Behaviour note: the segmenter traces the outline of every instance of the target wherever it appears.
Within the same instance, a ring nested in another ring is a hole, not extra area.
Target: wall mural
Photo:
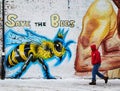
[[[57,60],[57,61],[54,65],[54,66],[58,66],[59,65],[63,62],[65,57],[68,55],[69,58],[71,58],[72,54],[70,49],[69,46],[72,42],[73,43],[75,42],[73,40],[65,41],[66,36],[70,30],[64,31],[64,29],[59,28],[57,33],[53,39],[49,39],[45,36],[40,35],[27,28],[25,28],[25,30],[26,34],[22,34],[15,31],[11,29],[8,30],[5,34],[5,46],[7,53],[6,51],[5,67],[12,70],[13,69],[15,69],[19,67],[19,70],[10,76],[10,78],[20,78],[28,69],[32,64],[37,63],[42,67],[42,71],[43,71],[44,78],[51,79],[55,79],[55,77],[51,75],[49,68],[49,65],[47,63],[48,60],[54,60],[55,57]]]
[[[92,44],[96,44],[98,49],[100,49],[101,46],[102,62],[100,69],[98,70],[105,71],[106,71],[110,78],[109,72],[110,70],[114,70],[116,72],[111,74],[116,74],[117,76],[117,78],[120,74],[120,54],[120,35],[119,26],[117,26],[119,22],[117,24],[117,17],[116,13],[111,2],[108,0],[94,0],[89,7],[85,15],[84,14],[82,30],[79,36],[78,40],[76,56],[75,63],[75,68],[76,72],[90,72],[92,68],[91,59],[91,52],[90,45]],[[113,0],[115,4],[119,7],[120,6],[120,2],[117,0]],[[103,5],[105,7],[100,7]],[[120,18],[119,18],[118,18],[118,22],[119,20]],[[118,14],[118,17],[120,16]],[[119,14],[119,12],[117,13]]]
[[[4,19],[0,18],[1,21],[4,20],[4,28],[5,38],[4,36],[5,44],[5,56],[6,58],[4,62],[5,70],[6,73],[5,78],[27,78],[31,77],[36,78],[41,78],[41,76],[48,79],[55,79],[57,75],[61,77],[72,77],[74,74],[80,76],[84,76],[89,78],[91,75],[91,71],[92,67],[91,62],[91,53],[90,44],[95,43],[97,47],[100,51],[102,59],[102,62],[100,70],[104,73],[110,78],[116,78],[120,77],[120,30],[119,26],[120,16],[120,6],[119,0],[60,0],[2,0],[4,2]],[[39,68],[42,73],[38,72]],[[65,63],[69,61],[69,64]],[[33,72],[36,74],[31,74]]]

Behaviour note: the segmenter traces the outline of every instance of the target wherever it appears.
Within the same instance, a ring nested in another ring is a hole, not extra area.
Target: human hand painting
[[[101,71],[105,71],[113,69],[120,68],[120,34],[118,30],[117,23],[118,19],[116,13],[110,1],[108,0],[94,0],[94,1],[90,6],[83,19],[82,30],[79,36],[78,41],[76,53],[75,66],[76,73],[77,72],[88,72],[92,70],[91,57],[91,52],[90,45],[94,43],[97,47],[98,49],[101,45],[102,54],[101,59],[102,59],[102,63],[100,69]],[[120,24],[119,21],[118,23]],[[101,6],[102,5],[104,6]]]

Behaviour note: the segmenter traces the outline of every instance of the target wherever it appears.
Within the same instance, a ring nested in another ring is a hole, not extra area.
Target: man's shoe
[[[90,85],[96,85],[96,81],[93,81],[88,84]]]
[[[109,82],[108,81],[108,77],[104,77],[105,83]]]

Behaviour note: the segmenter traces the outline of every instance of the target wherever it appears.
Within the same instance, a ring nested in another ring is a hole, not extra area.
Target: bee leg
[[[39,59],[39,61],[42,65],[44,78],[47,79],[57,79],[54,77],[50,74],[48,66],[43,59]]]
[[[21,70],[19,70],[21,71],[17,73],[14,78],[20,78],[23,73],[26,69],[31,60],[33,56],[31,53],[30,55],[26,61],[25,61],[24,65],[23,65]]]

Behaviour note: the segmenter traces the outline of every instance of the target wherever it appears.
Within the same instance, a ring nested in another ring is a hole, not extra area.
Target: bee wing
[[[46,37],[38,34],[31,30],[27,28],[25,28],[25,29],[27,35],[27,39],[28,38],[30,42],[37,43],[39,43],[39,45],[42,41],[46,41],[51,40]]]
[[[34,43],[39,43],[39,45],[42,41],[49,40],[47,38],[41,35],[39,35],[31,30],[29,29],[25,29],[26,34],[24,34],[18,33],[18,32],[11,29],[9,29],[5,34],[5,47],[6,47],[13,44],[14,45],[15,44],[19,44],[27,42]]]

